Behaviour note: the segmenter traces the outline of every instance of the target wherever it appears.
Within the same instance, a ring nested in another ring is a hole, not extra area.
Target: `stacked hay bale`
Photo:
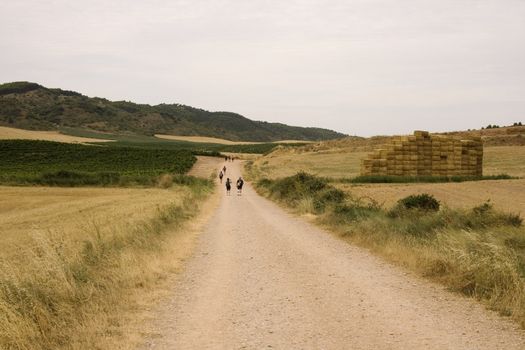
[[[431,135],[425,131],[415,131],[414,135],[394,137],[390,143],[370,154],[367,158],[362,160],[361,169],[361,175],[415,176],[452,176],[456,175],[469,176],[482,176],[483,145],[480,137],[472,137],[465,140],[437,135]]]

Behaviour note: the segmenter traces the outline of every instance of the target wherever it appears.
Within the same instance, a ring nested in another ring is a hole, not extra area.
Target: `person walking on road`
[[[222,171],[220,171],[219,176],[220,182],[222,185],[222,180],[224,175]]]
[[[224,166],[222,170],[225,175],[226,173],[226,166]]]
[[[238,195],[242,195],[242,189],[244,182],[245,181],[241,178],[243,177],[239,177],[236,183],[237,189],[237,193]]]
[[[231,185],[231,180],[228,178],[227,177],[226,183],[225,183],[227,195],[230,195]]]

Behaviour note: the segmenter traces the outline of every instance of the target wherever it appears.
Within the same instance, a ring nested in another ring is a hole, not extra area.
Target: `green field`
[[[147,184],[151,182],[153,178],[165,173],[182,175],[189,171],[197,159],[191,151],[180,149],[150,149],[126,147],[114,147],[92,146],[42,141],[14,140],[0,141],[0,182],[6,184],[27,183],[53,185],[121,185],[130,183]]]

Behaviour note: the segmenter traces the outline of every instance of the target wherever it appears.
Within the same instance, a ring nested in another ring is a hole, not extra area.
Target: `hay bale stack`
[[[471,137],[465,140],[439,135],[431,135],[425,131],[415,131],[414,135],[393,137],[390,143],[368,155],[361,163],[361,175],[423,176],[451,176],[455,175],[470,176],[482,176],[483,146],[481,137]]]

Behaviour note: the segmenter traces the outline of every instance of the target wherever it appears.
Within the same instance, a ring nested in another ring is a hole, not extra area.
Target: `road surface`
[[[220,203],[204,228],[194,253],[173,290],[173,296],[160,310],[154,324],[155,331],[143,348],[148,349],[412,349],[525,349],[525,334],[513,323],[487,310],[476,302],[448,292],[442,287],[423,280],[385,262],[362,249],[350,245],[299,218],[287,213],[275,204],[257,195],[249,185],[240,197],[232,190],[232,196],[226,196],[222,187]],[[227,176],[235,180],[240,174],[239,163],[228,163]]]

